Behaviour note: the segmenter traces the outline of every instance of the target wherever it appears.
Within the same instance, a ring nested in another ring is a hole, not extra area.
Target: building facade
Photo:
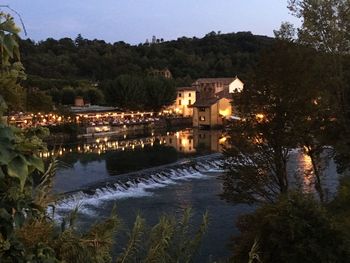
[[[169,110],[170,110],[177,114],[177,115],[181,115],[183,117],[192,117],[193,115],[193,108],[191,107],[196,101],[196,89],[193,87],[178,87],[177,90],[176,100]]]
[[[232,78],[207,78],[199,79],[193,83],[193,87],[197,90],[196,98],[196,102],[191,106],[193,109],[193,127],[207,127],[211,128],[225,125],[225,121],[231,116],[233,115],[232,100],[232,94],[236,92],[242,92],[244,84],[236,77]]]

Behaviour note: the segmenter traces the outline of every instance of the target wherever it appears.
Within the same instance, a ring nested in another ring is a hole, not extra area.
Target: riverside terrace
[[[43,126],[57,126],[66,123],[75,123],[84,126],[100,126],[104,125],[119,126],[125,126],[137,124],[151,123],[159,120],[160,117],[165,116],[170,117],[164,112],[155,113],[153,112],[123,112],[119,111],[115,108],[96,106],[92,106],[88,107],[72,107],[69,114],[49,113],[25,113],[21,112],[12,114],[8,117],[8,123],[23,128]]]

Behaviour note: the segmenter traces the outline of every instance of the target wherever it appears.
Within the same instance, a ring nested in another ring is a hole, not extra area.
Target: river
[[[222,166],[223,162],[221,152],[226,139],[221,131],[206,131],[185,129],[172,131],[161,131],[151,130],[114,137],[92,138],[64,145],[60,148],[59,153],[61,164],[54,179],[54,192],[60,194],[64,193],[64,198],[56,204],[55,216],[58,220],[74,208],[79,205],[79,226],[83,229],[94,222],[108,216],[114,205],[116,205],[118,214],[123,220],[127,228],[131,228],[137,213],[141,214],[147,221],[148,225],[154,225],[162,214],[166,213],[179,217],[187,207],[191,207],[193,212],[192,224],[197,227],[200,223],[202,215],[208,210],[210,221],[208,231],[204,238],[196,262],[206,262],[208,258],[215,260],[229,256],[231,237],[239,233],[234,224],[240,215],[251,211],[255,208],[245,205],[231,205],[220,199],[219,194],[223,191],[219,175],[223,173]],[[308,168],[309,163],[307,159],[296,152],[291,161],[290,169],[297,171]],[[306,190],[310,187],[306,178],[302,183]],[[331,183],[333,189],[337,185],[335,179]],[[54,152],[52,150],[42,155],[49,156]],[[335,166],[332,162],[328,169],[334,170]],[[115,252],[120,251],[120,247],[115,247]]]

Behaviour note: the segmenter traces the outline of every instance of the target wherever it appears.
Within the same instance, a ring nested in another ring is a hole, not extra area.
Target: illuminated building
[[[171,111],[177,115],[181,115],[183,117],[192,117],[193,115],[193,108],[190,106],[195,103],[196,99],[196,89],[193,87],[180,87],[178,88],[177,89],[177,95],[175,103],[171,106],[170,106],[168,110]]]
[[[193,109],[193,127],[214,127],[223,126],[226,120],[232,116],[232,94],[236,92],[241,92],[243,88],[243,83],[236,77],[234,78],[207,78],[199,79],[193,83],[192,87],[194,87],[197,91],[197,99],[195,103],[191,106]]]

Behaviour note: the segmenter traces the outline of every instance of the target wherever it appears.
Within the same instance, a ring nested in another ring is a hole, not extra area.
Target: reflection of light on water
[[[52,150],[53,151],[46,151],[39,153],[40,157],[47,158],[54,156],[62,156],[70,152],[76,152],[81,154],[86,153],[91,153],[102,154],[108,151],[119,150],[119,151],[134,150],[138,148],[144,148],[146,145],[153,146],[157,144],[173,147],[179,152],[186,153],[196,153],[199,145],[204,145],[208,149],[212,151],[221,151],[222,146],[226,144],[228,137],[224,136],[221,132],[215,133],[203,131],[195,132],[192,130],[187,129],[182,131],[172,132],[167,132],[166,135],[156,135],[152,132],[153,136],[135,139],[127,139],[126,133],[121,137],[124,139],[114,141],[113,138],[108,137],[96,138],[92,138],[88,142],[72,145],[66,148],[64,147]]]

